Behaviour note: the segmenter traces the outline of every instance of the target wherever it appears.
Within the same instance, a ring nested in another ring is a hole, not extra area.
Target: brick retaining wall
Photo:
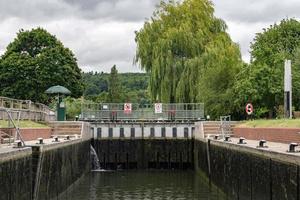
[[[268,141],[284,143],[288,143],[295,142],[300,143],[300,128],[241,128],[237,127],[233,129],[234,138],[235,137],[243,137],[247,139],[256,140],[264,139]]]
[[[42,138],[46,139],[51,137],[52,133],[52,129],[50,128],[24,128],[20,129],[20,130],[22,138],[26,141],[35,140],[38,138]],[[15,132],[15,129],[13,128],[0,128],[0,131],[2,131],[6,133],[11,134],[14,136]]]

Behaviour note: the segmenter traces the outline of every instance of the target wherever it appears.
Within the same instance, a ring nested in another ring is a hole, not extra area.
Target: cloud
[[[159,0],[48,0],[0,0],[0,25],[1,29],[0,34],[0,54],[3,54],[7,45],[16,37],[16,33],[22,28],[27,29],[35,28],[39,26],[44,28],[54,35],[73,51],[78,60],[79,66],[85,71],[103,71],[108,72],[115,63],[118,67],[118,70],[122,72],[133,71],[140,71],[140,69],[132,64],[135,53],[136,45],[134,39],[135,35],[133,31],[141,29],[145,20],[151,16]],[[299,17],[298,10],[300,6],[300,1],[296,0],[287,0],[283,1],[275,0],[214,0],[216,15],[225,20],[228,25],[228,31],[234,41],[240,44],[244,61],[249,61],[249,46],[255,35],[255,33],[260,32],[264,28],[287,17]]]
[[[135,36],[134,31],[139,30],[143,25],[144,19],[150,17],[158,0],[66,0],[53,0],[49,1],[37,0],[17,0],[13,1],[5,0],[0,2],[0,16],[2,20],[0,23],[1,28],[0,37],[0,53],[3,54],[7,45],[16,37],[16,33],[21,29],[29,29],[37,27],[42,27],[54,35],[73,51],[78,60],[80,67],[85,71],[89,70],[100,71],[108,71],[116,63],[120,72],[135,71],[142,71],[137,67],[133,65],[133,61],[136,45],[134,41]]]
[[[240,44],[242,54],[244,61],[249,62],[250,60],[250,44],[253,40],[256,33],[262,32],[262,28],[266,28],[275,23],[279,23],[282,19],[287,18],[294,18],[298,19],[300,15],[298,9],[300,6],[300,1],[298,0],[251,0],[212,0],[215,5],[215,14],[226,22],[228,26],[228,31],[234,41]]]
[[[102,1],[96,0],[85,0],[87,1],[79,0],[63,0],[71,6],[75,6],[79,12],[77,14],[85,18],[92,19],[100,19],[98,18],[104,19],[122,21],[143,21],[147,17],[151,15],[155,6],[159,1],[157,0],[100,0]]]

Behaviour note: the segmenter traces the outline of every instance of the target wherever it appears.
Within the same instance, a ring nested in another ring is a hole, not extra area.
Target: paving
[[[44,148],[45,149],[55,148],[58,146],[63,146],[68,144],[83,141],[80,139],[71,137],[69,140],[67,140],[63,138],[59,138],[59,142],[55,142],[54,139],[43,139],[43,144],[39,144],[39,142],[38,140],[28,141],[25,142],[26,146],[21,148],[15,148],[15,144],[1,144],[0,147],[0,161],[11,158],[15,156],[21,156],[25,154],[31,154],[32,150],[31,146],[39,146]]]
[[[259,152],[265,155],[275,154],[280,156],[285,155],[290,159],[294,157],[298,160],[300,164],[300,147],[296,147],[296,152],[288,152],[289,148],[289,144],[286,144],[266,141],[265,148],[259,148],[259,141],[255,140],[244,140],[245,144],[238,144],[240,138],[230,138],[228,143],[222,139],[217,140],[211,139],[211,142],[216,144],[233,148],[243,151]],[[28,147],[20,148],[14,148],[14,144],[8,145],[10,144],[0,144],[0,160],[5,155],[11,154],[15,154],[19,152],[27,151],[31,150],[31,146],[41,146],[45,149],[69,144],[70,143],[79,142],[83,139],[74,138],[70,138],[70,140],[66,140],[65,138],[59,138],[59,142],[55,142],[53,138],[49,139],[44,139],[43,144],[39,144],[39,140],[27,141],[25,142]]]
[[[268,159],[273,159],[288,163],[300,165],[300,147],[296,147],[294,152],[289,152],[289,144],[287,144],[272,142],[266,141],[265,145],[264,143],[265,148],[258,147],[259,145],[259,141],[255,140],[249,140],[245,139],[245,144],[238,144],[239,142],[239,138],[231,138],[230,137],[229,142],[224,141],[224,139],[214,140],[216,139],[211,139],[211,144],[212,144],[224,147],[230,149],[242,152],[255,154],[259,156],[262,156]]]

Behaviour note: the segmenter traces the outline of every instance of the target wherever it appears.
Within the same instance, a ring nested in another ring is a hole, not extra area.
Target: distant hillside
[[[118,73],[119,80],[124,92],[124,101],[128,101],[135,103],[150,103],[150,99],[147,92],[148,85],[149,79],[149,75],[145,73]],[[99,102],[104,102],[108,91],[108,85],[109,73],[87,72],[89,73],[83,73],[83,78],[85,85],[84,97],[91,100]]]

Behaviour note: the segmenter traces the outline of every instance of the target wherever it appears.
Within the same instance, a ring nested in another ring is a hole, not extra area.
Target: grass
[[[21,121],[20,122],[19,127],[22,128],[47,128],[48,126],[44,124],[32,121],[27,120],[23,120]],[[0,128],[3,128],[12,127],[12,124],[10,124],[10,127],[7,120],[0,120]],[[17,121],[14,122],[17,123]]]
[[[261,128],[300,128],[300,119],[275,119],[271,120],[259,119],[260,120],[243,121],[240,125],[239,123],[238,127]]]

